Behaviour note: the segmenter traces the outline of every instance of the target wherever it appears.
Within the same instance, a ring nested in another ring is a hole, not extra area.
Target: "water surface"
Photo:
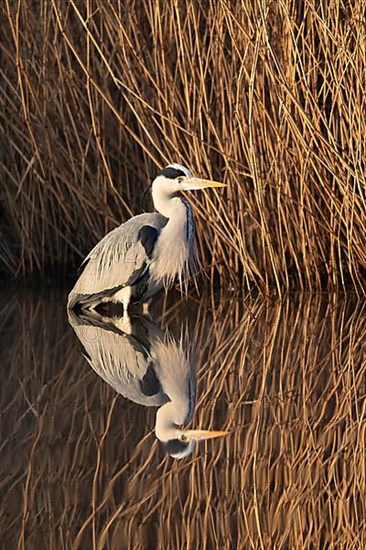
[[[293,295],[282,301],[265,302],[260,298],[243,300],[233,295],[222,299],[209,296],[182,301],[176,296],[157,300],[150,315],[158,330],[170,337],[195,363],[196,407],[187,427],[231,431],[228,436],[199,443],[187,458],[171,458],[154,434],[157,406],[144,406],[123,397],[85,361],[85,349],[67,319],[65,291],[16,291],[3,288],[0,296],[1,432],[1,484],[0,521],[4,548],[164,548],[316,548],[365,547],[365,505],[366,307],[355,296]]]

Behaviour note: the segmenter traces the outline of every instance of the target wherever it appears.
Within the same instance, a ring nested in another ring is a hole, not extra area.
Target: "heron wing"
[[[131,334],[126,334],[111,320],[106,321],[96,315],[95,319],[85,316],[79,316],[69,309],[69,320],[80,343],[80,350],[85,359],[97,374],[116,391],[132,401],[147,406],[159,406],[168,400],[159,386],[150,384],[143,385],[152,375],[152,361],[148,350],[142,342]]]
[[[120,289],[126,286],[132,286],[141,278],[148,268],[154,246],[162,228],[166,225],[167,219],[158,213],[149,213],[134,217],[110,232],[94,247],[82,263],[79,269],[80,276],[69,296],[68,306],[72,308],[76,303],[82,303],[92,299],[97,299],[112,295]]]

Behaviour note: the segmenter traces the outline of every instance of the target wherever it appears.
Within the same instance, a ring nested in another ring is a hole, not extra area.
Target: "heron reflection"
[[[162,443],[168,454],[175,458],[182,458],[191,454],[197,441],[227,435],[222,431],[192,430],[181,427],[192,419],[196,400],[195,383],[195,369],[190,356],[185,350],[183,344],[184,338],[183,333],[178,342],[168,331],[163,331],[148,317],[128,318],[108,318],[95,311],[76,313],[69,309],[69,320],[81,344],[81,351],[86,360],[98,375],[119,393],[128,399],[141,405],[159,407],[156,414],[155,435]]]

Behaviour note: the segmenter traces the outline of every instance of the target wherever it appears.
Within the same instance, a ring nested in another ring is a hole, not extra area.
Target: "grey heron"
[[[79,277],[68,298],[68,308],[72,309],[76,306],[86,309],[92,309],[102,302],[114,301],[122,302],[125,313],[130,303],[144,303],[163,288],[171,286],[177,276],[181,281],[189,275],[194,265],[196,256],[194,246],[194,221],[191,207],[186,198],[182,196],[182,192],[213,187],[225,187],[223,183],[193,177],[190,171],[182,165],[174,163],[169,165],[159,172],[152,183],[152,197],[156,212],[137,215],[108,233],[90,252],[80,266],[78,273]]]
[[[162,443],[167,453],[176,458],[182,458],[191,454],[197,441],[227,435],[224,431],[189,430],[181,427],[192,419],[195,405],[195,370],[183,345],[183,337],[177,342],[168,331],[162,331],[154,322],[143,316],[135,318],[123,317],[111,319],[104,316],[96,311],[80,312],[69,311],[69,321],[81,344],[81,350],[85,359],[98,375],[118,392],[131,401],[142,405],[159,407],[156,414],[155,435]]]

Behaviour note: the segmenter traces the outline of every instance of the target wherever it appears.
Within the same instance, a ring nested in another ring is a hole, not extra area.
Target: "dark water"
[[[65,309],[66,291],[16,291],[3,288],[0,296],[1,432],[1,548],[209,548],[365,548],[365,509],[366,307],[354,296],[303,295],[269,303],[230,296],[221,299],[209,296],[182,301],[177,295],[155,301],[149,320],[133,319],[128,327],[123,320],[71,319],[71,326]],[[187,405],[192,416],[184,426],[189,429],[226,430],[231,434],[198,443],[186,458],[172,458],[155,434],[157,412],[166,401],[167,384],[180,411]],[[144,375],[145,358],[153,356],[155,367],[141,384],[125,373],[127,364]],[[161,373],[165,373],[163,388],[159,386]]]

